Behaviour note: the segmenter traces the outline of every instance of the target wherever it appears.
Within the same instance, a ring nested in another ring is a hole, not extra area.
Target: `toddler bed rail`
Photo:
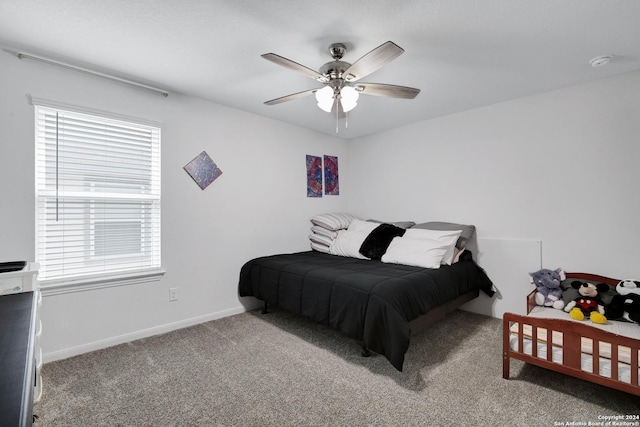
[[[598,328],[589,323],[576,321],[570,318],[567,314],[551,308],[540,308],[544,310],[555,310],[560,317],[566,316],[566,320],[562,318],[548,318],[505,313],[503,317],[503,378],[509,379],[511,358],[625,392],[640,396],[639,371],[640,325],[632,325],[633,336],[622,335]],[[580,273],[566,273],[569,278],[616,286],[618,280],[595,275]],[[535,304],[534,300],[535,291],[527,297],[527,311],[529,315]]]

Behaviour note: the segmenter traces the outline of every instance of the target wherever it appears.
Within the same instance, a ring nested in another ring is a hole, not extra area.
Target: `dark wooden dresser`
[[[0,426],[31,426],[33,421],[33,407],[36,366],[35,360],[37,307],[36,292],[31,291],[0,296]]]

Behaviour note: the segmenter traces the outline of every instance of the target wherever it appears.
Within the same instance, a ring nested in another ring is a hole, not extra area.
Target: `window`
[[[45,285],[58,282],[77,281],[127,276],[160,269],[160,147],[161,129],[157,126],[63,109],[33,100],[35,108],[36,170],[36,261],[40,263],[39,280]]]

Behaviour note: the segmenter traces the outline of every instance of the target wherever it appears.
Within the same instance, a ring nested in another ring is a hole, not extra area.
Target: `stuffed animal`
[[[608,318],[615,319],[624,319],[636,323],[640,323],[640,281],[624,280],[618,283],[616,287],[617,295],[613,296],[610,304],[605,307],[605,314]]]
[[[566,279],[565,272],[561,268],[555,269],[557,270],[542,269],[532,273],[529,273],[531,283],[535,285],[537,290],[535,297],[536,305],[552,307],[558,309],[563,309],[565,304],[562,298],[562,290],[560,286],[561,281]]]
[[[632,294],[640,295],[640,281],[626,280],[621,280],[616,286],[616,290],[618,294],[624,296]]]
[[[563,311],[567,311],[574,320],[584,320],[586,314],[592,322],[599,324],[606,324],[607,320],[603,304],[599,294],[608,290],[609,286],[603,283],[595,284],[578,281],[574,281],[570,284],[573,288],[577,289],[580,296],[567,304]]]

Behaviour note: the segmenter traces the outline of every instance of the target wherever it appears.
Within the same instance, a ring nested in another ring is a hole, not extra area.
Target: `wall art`
[[[322,158],[318,156],[306,155],[307,184],[307,197],[322,197]]]
[[[182,168],[193,178],[197,185],[203,190],[223,173],[216,164],[205,151],[204,151]]]
[[[334,156],[324,155],[324,190],[326,195],[339,195],[339,182],[338,161],[338,157]]]

